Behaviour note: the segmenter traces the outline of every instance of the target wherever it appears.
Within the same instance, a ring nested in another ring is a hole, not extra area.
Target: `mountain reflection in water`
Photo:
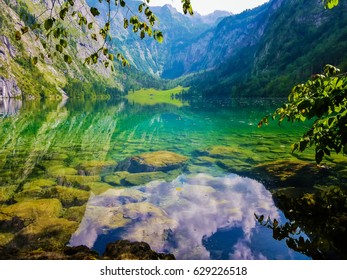
[[[251,179],[232,174],[222,177],[215,177],[205,174],[199,174],[192,177],[181,175],[171,182],[155,181],[144,186],[122,189],[111,189],[100,195],[94,196],[89,199],[83,219],[78,229],[73,235],[70,241],[70,245],[75,246],[83,244],[102,252],[107,243],[120,239],[127,239],[133,241],[143,241],[149,243],[152,249],[156,251],[173,253],[177,259],[293,259],[305,259],[306,257],[288,248],[285,243],[276,241],[271,238],[268,229],[258,226],[254,217],[254,213],[259,213],[284,221],[283,215],[275,206],[270,193],[261,183]]]

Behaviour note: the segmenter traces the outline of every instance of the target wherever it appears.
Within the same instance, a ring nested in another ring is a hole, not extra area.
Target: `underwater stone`
[[[84,215],[86,207],[86,205],[82,205],[84,206],[74,206],[67,208],[63,209],[63,212],[61,217],[65,219],[70,221],[74,221],[80,223]]]
[[[242,150],[240,148],[228,146],[212,146],[206,150],[206,155],[213,158],[220,158],[231,157],[235,157],[238,155],[242,154]]]
[[[165,179],[167,175],[163,172],[143,172],[141,173],[127,173],[129,174],[125,176],[121,182],[126,186],[137,186],[142,185],[155,180],[161,180]]]
[[[9,200],[13,197],[14,194],[16,189],[17,189],[17,186],[13,185],[9,186],[1,186],[0,189],[0,204],[5,202]]]
[[[157,151],[153,152],[145,153],[135,156],[130,159],[129,165],[127,169],[130,172],[144,172],[163,171],[167,171],[179,168],[183,166],[183,164],[189,159],[186,157],[172,152],[166,151]]]
[[[62,207],[61,202],[57,199],[38,199],[35,200],[19,202],[1,209],[2,213],[6,214],[12,217],[16,216],[22,219],[35,220],[43,217],[47,218],[54,217],[58,217],[62,211]]]
[[[52,166],[47,168],[47,173],[52,176],[55,177],[63,176],[68,175],[75,175],[77,174],[77,170],[73,168],[69,167],[66,167],[62,165],[57,165],[59,166]]]
[[[106,191],[111,188],[113,188],[113,186],[107,183],[101,182],[89,182],[84,184],[91,189],[89,190],[96,195],[100,194]]]
[[[104,171],[111,169],[110,171],[117,166],[117,162],[112,160],[108,161],[104,161],[92,160],[90,161],[84,162],[79,165],[78,168],[79,170],[83,170],[84,171],[86,175],[98,175]]]
[[[44,179],[36,179],[25,184],[20,192],[16,193],[14,197],[16,201],[31,200],[35,198],[49,198],[50,196],[52,187],[56,185],[56,182],[52,180]]]
[[[111,243],[106,246],[105,254],[104,252],[103,256],[105,259],[120,260],[175,260],[174,255],[170,254],[157,253],[151,249],[147,243],[143,242],[131,242],[127,240],[120,240],[113,243]]]
[[[125,177],[129,175],[130,173],[125,171],[121,171],[119,172],[115,172],[111,175],[106,176],[104,179],[105,182],[111,185],[116,186],[120,186],[122,185],[122,181]]]
[[[101,181],[101,177],[96,175],[92,176],[74,175],[67,175],[58,178],[58,183],[61,185],[76,185],[82,188],[84,186],[86,186],[87,187],[83,189],[90,190],[89,186],[88,188],[87,185],[88,183],[95,182],[99,182]]]
[[[85,204],[88,200],[90,196],[89,192],[87,191],[74,188],[61,186],[58,186],[54,188],[54,189],[56,193],[56,198],[58,198],[61,202],[63,206],[63,207],[67,208],[73,206],[80,206]]]

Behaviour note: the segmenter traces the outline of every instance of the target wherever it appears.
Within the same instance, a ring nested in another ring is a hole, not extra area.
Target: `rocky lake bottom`
[[[342,155],[333,155],[325,159],[323,167],[315,164],[313,150],[298,154],[291,154],[291,144],[298,140],[309,124],[283,125],[279,127],[275,121],[267,127],[257,128],[258,121],[282,103],[268,100],[248,101],[234,101],[226,106],[203,108],[165,104],[143,105],[123,100],[85,103],[69,100],[65,103],[25,102],[6,109],[8,113],[0,117],[0,259],[54,258],[65,259],[74,248],[80,248],[75,258],[100,258],[108,250],[106,245],[121,240],[144,242],[156,253],[173,254],[176,259],[343,259],[347,256],[345,236],[347,224],[347,198],[346,193],[347,171],[347,158]],[[120,258],[137,258],[126,253]],[[153,252],[148,258],[161,258]]]

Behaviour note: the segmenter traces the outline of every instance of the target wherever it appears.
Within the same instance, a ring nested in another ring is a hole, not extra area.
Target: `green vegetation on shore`
[[[152,88],[150,89],[142,89],[127,93],[129,94],[125,97],[129,100],[127,101],[143,105],[168,104],[174,105],[180,107],[181,107],[187,104],[180,100],[175,98],[175,96],[180,94],[190,88],[185,88],[181,86],[174,87],[176,88],[165,90],[157,90]]]

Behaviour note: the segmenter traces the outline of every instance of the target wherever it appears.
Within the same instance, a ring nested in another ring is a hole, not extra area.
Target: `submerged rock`
[[[328,178],[329,170],[324,168],[319,167],[315,164],[299,160],[278,160],[275,161],[258,165],[253,169],[254,175],[259,177],[264,181],[266,181],[268,186],[270,187],[274,186],[279,187],[284,187],[309,188],[313,187],[317,183],[323,183],[325,178]]]
[[[131,173],[123,171],[122,171],[120,172],[116,172],[111,175],[106,176],[104,179],[108,184],[115,186],[136,186],[145,184],[151,181],[165,179],[168,175],[163,172],[151,172]]]
[[[125,260],[175,260],[174,255],[170,254],[157,253],[151,249],[151,248],[147,243],[143,242],[131,242],[127,240],[120,240],[113,243],[107,244],[105,252],[103,255],[104,259]]]
[[[168,171],[182,167],[188,159],[187,157],[171,152],[167,151],[157,151],[155,152],[144,153],[137,156],[132,157],[121,165],[124,168],[128,171],[133,173],[140,172]]]
[[[45,250],[41,249],[33,251],[21,251],[13,249],[11,250],[0,250],[0,259],[16,259],[47,260],[175,260],[174,255],[170,254],[158,253],[152,250],[148,244],[144,242],[131,242],[127,240],[121,240],[108,244],[105,253],[101,256],[95,251],[83,245],[73,247],[65,246],[57,250]],[[0,236],[0,246],[2,239]]]
[[[98,175],[103,172],[105,171],[112,170],[117,164],[117,162],[113,161],[104,161],[93,160],[85,162],[84,162],[80,164],[78,169],[79,171],[79,173],[83,173],[86,175]]]

